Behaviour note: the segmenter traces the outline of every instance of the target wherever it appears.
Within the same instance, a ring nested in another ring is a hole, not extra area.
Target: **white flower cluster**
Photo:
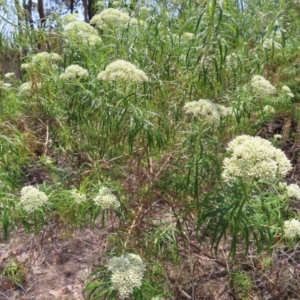
[[[267,37],[263,43],[263,48],[267,50],[271,50],[275,49],[280,50],[282,49],[282,45],[278,42],[273,39],[268,39]]]
[[[33,212],[37,210],[43,206],[48,200],[48,198],[45,193],[40,191],[36,188],[32,186],[26,186],[21,189],[21,191],[20,206],[27,212]]]
[[[92,200],[96,203],[95,204],[99,206],[103,209],[116,209],[120,206],[120,202],[117,200],[116,196],[112,194],[110,189],[106,187],[105,187],[100,188],[98,195]]]
[[[285,237],[288,238],[293,238],[299,236],[300,236],[300,223],[299,221],[295,219],[291,219],[291,220],[284,221],[283,232]]]
[[[72,22],[77,21],[79,18],[79,14],[75,13],[71,13],[62,18],[61,22],[63,23],[61,24],[68,24]]]
[[[164,298],[160,296],[157,296],[151,299],[152,300],[166,300]]]
[[[37,54],[32,57],[30,62],[24,63],[21,65],[21,69],[28,71],[34,71],[38,69],[44,73],[46,71],[50,69],[58,69],[57,64],[59,64],[62,60],[61,56],[56,53],[55,53],[42,52]]]
[[[13,72],[8,72],[10,73],[6,73],[4,76],[5,78],[10,79],[15,77],[15,73]]]
[[[92,18],[90,22],[91,25],[95,25],[95,27],[101,29],[105,29],[109,27],[114,24],[121,25],[127,25],[136,23],[138,22],[131,22],[131,19],[135,19],[136,20],[135,18],[130,18],[129,14],[113,8],[109,8],[104,10],[100,13],[92,17]]]
[[[185,42],[187,42],[193,40],[195,37],[196,36],[192,33],[186,32],[181,35],[181,40]]]
[[[246,135],[241,135],[230,142],[227,149],[230,154],[230,157],[224,159],[223,164],[223,170],[222,177],[225,182],[234,181],[238,178],[241,178],[247,181],[250,180],[259,179],[272,180],[276,178],[285,177],[292,167],[290,162],[286,156],[281,150],[274,147],[270,141],[257,137],[253,137]]]
[[[148,14],[149,12],[149,8],[145,6],[141,6],[139,9],[141,14]]]
[[[287,185],[285,189],[286,189],[287,196],[290,198],[297,198],[295,199],[300,200],[300,187],[296,184],[289,184],[291,185]]]
[[[85,44],[90,46],[93,47],[100,44],[102,41],[98,34],[97,30],[90,25],[85,22],[75,20],[70,22],[65,26],[64,31],[64,36],[66,37],[72,42],[79,44]]]
[[[259,75],[256,75],[252,77],[251,82],[251,87],[253,92],[258,96],[265,96],[274,94],[276,92],[276,88],[267,80],[263,77]]]
[[[269,114],[274,114],[276,112],[274,108],[272,107],[274,106],[269,105],[265,105],[263,109],[264,113]]]
[[[43,65],[45,62],[53,64],[56,64],[62,61],[62,59],[60,55],[56,53],[41,52],[32,57],[32,64],[35,65]]]
[[[2,82],[4,81],[0,81],[0,89],[7,90],[11,89],[12,85],[13,84],[7,83]]]
[[[77,65],[71,65],[66,68],[64,73],[63,73],[58,77],[64,80],[69,80],[83,78],[87,78],[89,75],[88,71],[85,69]]]
[[[141,70],[140,70],[134,65],[126,61],[122,60],[117,60],[106,67],[105,71],[100,72],[97,77],[100,80],[107,81],[111,81],[120,80],[128,82],[137,83],[147,82],[148,78],[146,74]]]
[[[22,84],[19,88],[19,92],[22,96],[22,94],[27,95],[34,91],[36,91],[40,89],[41,88],[41,84],[40,82],[36,82],[28,81],[30,82],[26,82]]]
[[[76,204],[80,204],[86,201],[86,195],[84,194],[79,193],[76,189],[72,189],[74,190],[71,190],[71,194]]]
[[[291,98],[294,98],[294,95],[291,91],[289,87],[285,85],[285,86],[282,87],[282,92],[283,92]]]
[[[118,290],[121,299],[128,298],[131,293],[133,292],[134,288],[141,286],[142,282],[141,282],[144,275],[145,269],[145,265],[140,256],[133,254],[127,254],[124,256],[111,258],[108,262],[108,270],[112,272],[111,278],[112,284],[113,289]]]
[[[186,114],[192,114],[193,116],[200,117],[204,118],[204,120],[211,124],[213,124],[217,126],[219,125],[221,116],[225,117],[226,116],[230,113],[229,109],[222,105],[215,104],[210,101],[211,100],[203,99],[199,99],[201,100],[188,102],[184,105],[183,110],[184,110]]]

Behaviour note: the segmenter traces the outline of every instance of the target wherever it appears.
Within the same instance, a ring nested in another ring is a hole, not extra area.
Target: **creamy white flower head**
[[[99,206],[103,209],[116,209],[120,206],[120,202],[118,201],[116,196],[112,194],[110,189],[106,187],[105,187],[100,188],[98,195],[92,200],[96,203],[95,204]]]
[[[196,36],[192,33],[186,32],[181,35],[181,40],[184,41],[190,41],[194,39],[195,37]]]
[[[188,102],[184,105],[183,110],[184,110],[186,114],[191,114],[195,116],[195,117],[199,117],[203,118],[206,122],[217,125],[218,126],[220,122],[220,113],[218,109],[217,105],[206,99],[199,99],[201,100]]]
[[[292,93],[286,93],[290,98],[294,98],[294,94]]]
[[[227,149],[230,154],[230,157],[225,158],[223,162],[223,170],[222,177],[225,182],[234,181],[239,178],[249,181],[260,179],[268,180],[272,180],[286,176],[288,172],[292,169],[291,163],[283,152],[272,145],[270,141],[257,137],[253,137],[246,135],[241,135],[230,142]]]
[[[274,114],[275,113],[275,109],[271,106],[270,105],[266,105],[265,107],[264,105],[263,111],[268,114]]]
[[[258,96],[265,96],[274,94],[276,92],[276,88],[267,80],[263,77],[259,75],[256,75],[252,77],[251,82],[252,91]]]
[[[13,85],[9,83],[5,83],[2,81],[0,81],[0,89],[6,90],[10,90],[12,86]]]
[[[6,73],[4,76],[5,78],[10,79],[15,77],[15,73],[13,72],[8,72],[10,73]]]
[[[129,254],[119,257],[114,257],[109,260],[107,264],[108,266],[108,270],[112,272],[111,279],[113,289],[118,290],[121,299],[128,298],[133,291],[135,287],[140,287],[142,283],[142,279],[144,275],[145,269],[145,265],[141,258],[137,255],[133,254]]]
[[[292,92],[291,91],[289,87],[285,85],[283,86],[282,87],[282,91],[288,93]]]
[[[31,92],[39,90],[41,88],[41,84],[40,82],[36,82],[28,81],[30,82],[26,82],[22,84],[19,88],[19,93],[22,94],[30,94]]]
[[[64,35],[68,37],[72,36],[81,35],[89,33],[90,34],[97,35],[98,33],[96,29],[91,26],[87,23],[82,21],[75,21],[68,23],[64,28]]]
[[[220,116],[225,117],[231,115],[232,111],[232,108],[230,107],[226,107],[223,105],[216,104],[217,109],[220,115]]]
[[[77,65],[71,65],[66,68],[64,73],[63,73],[58,77],[64,80],[69,80],[83,78],[87,78],[89,75],[88,71],[85,69]]]
[[[291,220],[284,221],[283,232],[284,236],[287,238],[294,238],[300,235],[300,223],[299,221],[295,219],[291,219]]]
[[[113,8],[109,8],[104,10],[100,13],[92,17],[90,24],[95,26],[100,29],[104,29],[108,27],[113,24],[128,25],[130,21],[130,17],[128,13],[125,13]]]
[[[48,202],[48,198],[45,193],[40,191],[36,188],[32,186],[26,186],[21,189],[21,191],[20,206],[27,212],[33,212],[37,210],[42,207],[42,206]]]
[[[141,6],[139,9],[142,14],[145,14],[149,13],[149,8],[145,6]]]
[[[160,296],[157,296],[151,299],[152,300],[164,300],[166,299]]]
[[[61,22],[63,23],[61,24],[68,24],[72,22],[77,21],[79,18],[79,14],[75,13],[72,13],[67,15],[63,18],[62,18]]]
[[[32,64],[35,65],[41,65],[45,63],[49,63],[56,64],[62,61],[62,60],[61,56],[56,53],[41,52],[32,57]]]
[[[28,70],[30,68],[30,64],[28,63],[25,63],[21,64],[21,69],[24,70]]]
[[[86,201],[86,195],[84,194],[79,193],[78,190],[74,189],[72,191],[71,189],[71,194],[76,204],[80,204]]]
[[[286,192],[289,198],[297,198],[295,199],[300,200],[300,187],[296,184],[291,184],[286,186]]]
[[[89,46],[94,47],[102,43],[102,39],[97,35],[87,35],[85,38],[86,41]]]
[[[281,139],[282,137],[282,135],[280,134],[275,134],[273,137],[276,139]]]
[[[138,83],[147,82],[148,78],[146,74],[141,70],[140,70],[134,65],[126,61],[122,60],[117,60],[106,67],[105,71],[100,72],[97,77],[99,80],[108,81],[112,81],[119,80],[127,82]]]
[[[280,43],[272,39],[268,39],[268,37],[263,43],[263,48],[267,50],[272,50],[273,48],[278,50],[282,49],[282,47]]]
[[[129,22],[129,25],[138,25],[138,20],[135,18],[131,18]]]

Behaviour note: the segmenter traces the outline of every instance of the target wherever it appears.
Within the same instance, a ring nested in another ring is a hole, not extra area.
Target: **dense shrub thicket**
[[[228,295],[235,295],[235,299],[249,299],[253,293],[260,294],[254,277],[239,267],[242,261],[255,259],[262,263],[279,251],[296,249],[300,234],[299,202],[300,198],[299,176],[300,108],[300,43],[300,5],[294,1],[207,1],[186,1],[137,2],[133,12],[116,0],[111,8],[104,2],[98,2],[95,8],[97,12],[88,25],[78,15],[72,14],[49,21],[54,30],[31,28],[24,23],[7,38],[2,38],[1,52],[20,53],[20,73],[4,72],[0,82],[0,208],[3,238],[7,239],[15,227],[24,226],[27,232],[39,232],[44,225],[59,220],[71,226],[105,226],[108,220],[115,223],[115,230],[110,237],[111,250],[89,278],[84,295],[90,299],[197,299],[217,299],[195,290],[203,283],[204,275],[196,267],[199,256],[215,261],[221,255],[226,262],[223,276],[229,281]],[[187,262],[192,266],[179,276],[174,270]],[[294,290],[285,286],[283,292]]]

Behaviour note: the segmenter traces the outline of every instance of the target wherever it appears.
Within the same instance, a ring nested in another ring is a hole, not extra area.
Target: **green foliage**
[[[87,23],[79,23],[76,34],[70,35],[65,31],[68,22],[52,15],[45,24],[56,31],[32,27],[24,21],[28,17],[22,6],[5,3],[19,18],[19,23],[15,24],[1,16],[5,24],[0,35],[0,54],[16,55],[20,61],[20,74],[6,75],[6,64],[1,60],[0,103],[0,213],[3,235],[6,240],[12,228],[23,225],[27,232],[34,230],[37,234],[44,225],[58,220],[75,228],[91,225],[106,227],[109,222],[115,226],[109,243],[120,255],[130,249],[143,254],[149,261],[155,257],[157,264],[148,264],[147,273],[141,287],[133,291],[132,299],[150,299],[159,295],[169,296],[170,287],[164,285],[166,264],[182,264],[182,252],[193,244],[200,248],[209,241],[215,255],[220,254],[221,245],[226,244],[228,251],[224,254],[233,259],[241,252],[246,256],[253,247],[256,254],[266,249],[270,250],[282,241],[282,228],[284,219],[294,215],[290,200],[277,182],[246,182],[224,183],[221,176],[226,147],[238,134],[258,135],[271,140],[276,147],[282,147],[294,163],[298,163],[300,100],[299,77],[299,7],[283,0],[267,1],[190,1],[132,1],[126,8],[121,0],[116,7],[123,12],[131,14],[130,23],[115,19],[107,21],[109,26],[91,27],[85,31]],[[89,299],[117,299],[117,292],[111,289],[110,273],[103,263],[95,269],[85,290]],[[49,196],[49,203],[33,213],[26,213],[19,204],[20,190],[25,184],[40,187]],[[147,80],[131,80],[134,75],[120,68],[115,74],[114,80],[104,80],[97,75],[118,59],[129,62],[146,75]],[[230,276],[233,289],[247,298],[252,288],[251,278],[243,272],[235,271]],[[103,209],[94,201],[101,187],[108,187],[121,204],[117,209]],[[187,113],[184,105],[200,99],[210,100],[218,115],[218,121],[213,121],[212,112]],[[250,83],[254,75],[263,75],[274,87],[274,93],[255,93]],[[26,174],[33,163],[50,176],[34,181]],[[71,65],[83,68],[85,73],[62,76]],[[95,14],[103,11],[109,3],[93,3],[92,9]],[[166,208],[170,216],[168,222],[157,220],[162,217]],[[156,216],[151,209],[156,205],[163,210]],[[90,31],[98,38],[95,44],[90,37]],[[292,93],[283,92],[282,87],[287,85]],[[275,133],[285,135],[281,140],[274,137]],[[292,151],[287,149],[293,142]]]

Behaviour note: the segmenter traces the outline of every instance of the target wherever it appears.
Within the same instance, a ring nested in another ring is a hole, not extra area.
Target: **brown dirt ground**
[[[19,230],[7,241],[0,243],[0,285],[0,300],[9,299],[32,300],[70,299],[83,300],[82,291],[86,283],[87,276],[91,273],[93,266],[97,264],[102,255],[106,251],[107,243],[106,244],[109,229],[93,228],[72,230],[62,226],[56,226],[56,228],[46,228],[37,235],[27,235],[24,230]],[[8,276],[4,276],[3,273],[12,264],[19,266],[20,281],[16,284]]]

